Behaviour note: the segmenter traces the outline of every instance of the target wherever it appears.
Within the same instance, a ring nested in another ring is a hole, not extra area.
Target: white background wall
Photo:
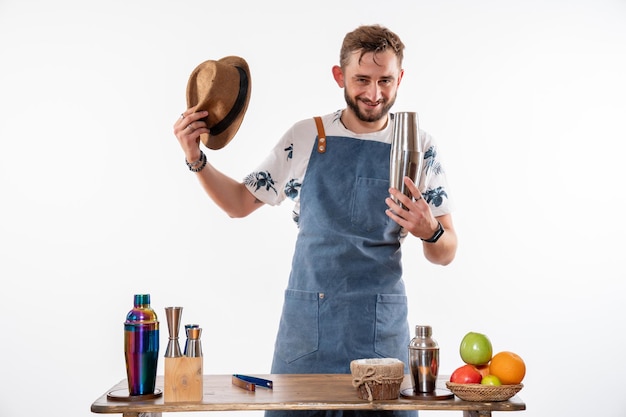
[[[208,154],[216,166],[239,180],[251,171],[292,122],[342,108],[343,95],[330,76],[344,34],[361,24],[382,23],[400,34],[406,45],[405,78],[394,110],[418,111],[422,127],[439,140],[456,206],[454,217],[460,240],[457,260],[447,268],[428,265],[415,238],[405,244],[405,278],[410,296],[410,325],[430,324],[441,347],[442,374],[461,365],[457,344],[469,330],[488,334],[496,351],[511,350],[525,358],[528,370],[520,396],[528,403],[524,416],[626,416],[623,388],[625,336],[623,304],[625,211],[623,144],[626,137],[626,4],[623,0],[488,1],[319,1],[309,4],[268,1],[59,1],[0,0],[0,330],[0,417],[43,415],[90,416],[90,403],[125,376],[122,323],[136,293],[150,293],[163,325],[162,349],[167,341],[163,307],[183,305],[183,321],[202,325],[206,373],[268,373],[296,229],[290,219],[291,206],[266,207],[244,220],[231,220],[208,201],[185,164],[171,127],[184,108],[187,76],[202,61],[233,54],[247,58],[253,75],[252,101],[238,137],[223,150]]]

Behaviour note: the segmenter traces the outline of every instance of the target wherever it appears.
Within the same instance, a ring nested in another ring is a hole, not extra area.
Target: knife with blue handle
[[[239,387],[249,391],[255,391],[257,385],[264,388],[273,389],[273,381],[261,378],[250,376],[238,374],[232,374],[232,384]]]

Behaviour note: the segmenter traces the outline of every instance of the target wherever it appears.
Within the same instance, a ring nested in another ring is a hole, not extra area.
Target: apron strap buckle
[[[314,117],[318,133],[318,137],[317,146],[318,153],[325,153],[327,144],[325,131],[324,128],[321,117],[318,116]]]

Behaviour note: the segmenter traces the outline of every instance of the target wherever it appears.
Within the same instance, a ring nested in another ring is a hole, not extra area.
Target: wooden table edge
[[[250,411],[273,410],[440,410],[460,410],[471,413],[465,415],[491,415],[491,411],[522,411],[526,409],[526,405],[517,395],[506,401],[490,402],[463,401],[458,398],[443,400],[414,400],[401,397],[393,400],[368,401],[360,399],[351,384],[351,376],[343,374],[255,374],[254,376],[274,381],[274,390],[259,388],[253,393],[231,386],[231,375],[204,375],[204,393],[202,402],[165,402],[163,398],[141,401],[127,401],[111,400],[106,397],[109,392],[127,387],[125,378],[112,387],[92,403],[91,408],[92,413],[105,414],[121,413],[125,416],[133,416],[145,413],[181,412],[190,411]],[[311,395],[308,389],[301,390],[297,387],[309,387],[316,383],[325,390],[336,392],[344,396],[333,401],[320,398],[308,399]],[[406,375],[402,388],[411,387],[410,376]],[[157,378],[157,387],[163,389],[163,376]],[[211,401],[219,396],[220,401]],[[297,398],[305,396],[304,400]]]

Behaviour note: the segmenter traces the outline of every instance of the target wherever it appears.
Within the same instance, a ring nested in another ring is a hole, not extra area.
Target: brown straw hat
[[[216,150],[224,147],[230,142],[240,127],[250,99],[251,89],[251,81],[249,68],[247,62],[242,58],[235,56],[229,56],[216,60],[209,60],[202,63],[195,68],[189,78],[186,95],[188,108],[193,108],[197,111],[205,110],[209,112],[208,116],[201,120],[205,121],[210,130],[210,134],[202,134],[200,138],[202,142],[207,148]]]

